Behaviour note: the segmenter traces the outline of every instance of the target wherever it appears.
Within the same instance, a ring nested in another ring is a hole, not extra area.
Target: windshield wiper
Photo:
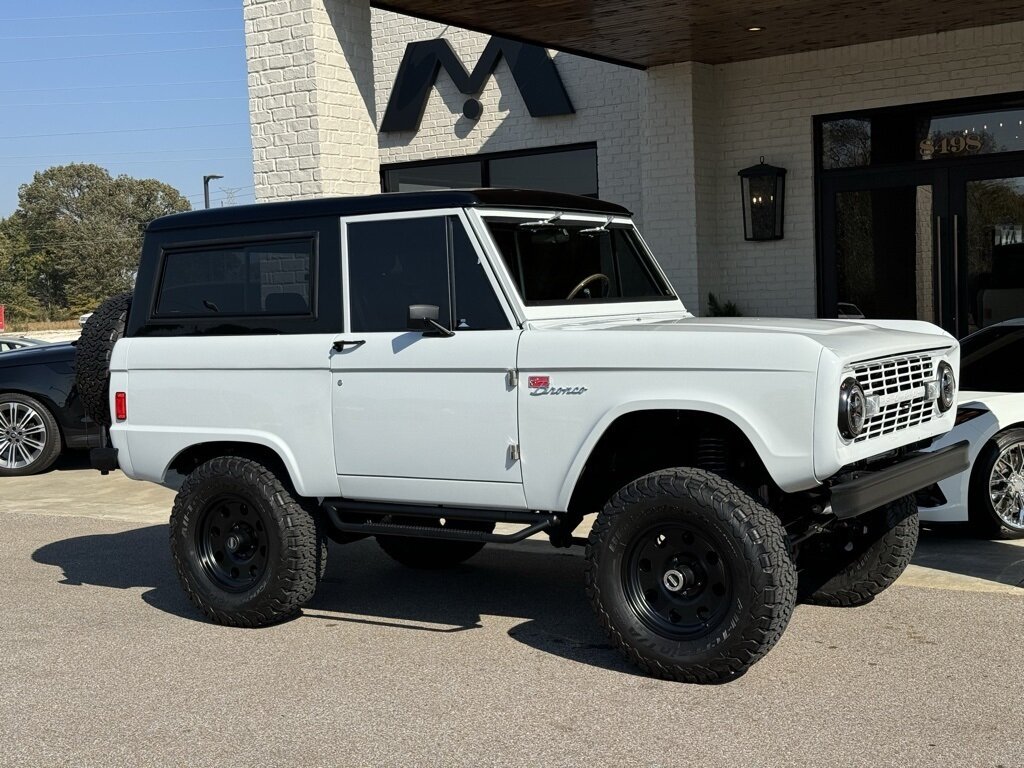
[[[519,224],[519,228],[537,229],[553,225],[565,215],[564,212],[558,212],[549,218],[535,221],[524,222]]]
[[[609,216],[603,224],[599,226],[580,230],[578,234],[583,235],[599,234],[606,232],[613,221],[613,217]]]

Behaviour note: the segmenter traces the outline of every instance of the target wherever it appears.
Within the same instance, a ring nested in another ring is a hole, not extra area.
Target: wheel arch
[[[617,490],[630,481],[650,472],[675,466],[696,465],[694,458],[699,439],[703,436],[719,436],[750,465],[748,477],[778,487],[763,458],[768,450],[754,428],[738,414],[712,404],[708,406],[667,402],[633,403],[608,413],[592,431],[574,461],[561,492],[567,510],[582,514],[596,511]],[[639,454],[629,451],[627,457],[617,456],[616,446],[643,439],[647,444]]]
[[[281,480],[285,482],[291,490],[299,492],[301,478],[297,478],[277,446],[265,442],[233,439],[235,440],[216,440],[194,443],[179,451],[169,463],[163,472],[165,483],[171,472],[184,476],[190,474],[194,469],[207,461],[223,456],[239,456],[257,461],[275,472]]]
[[[23,390],[15,388],[6,388],[0,392],[0,396],[9,395],[19,395],[31,398],[39,402],[48,410],[56,425],[61,446],[61,452],[67,449],[67,438],[65,432],[66,426],[62,423],[61,410],[57,404],[51,400],[51,398],[45,394],[30,390]]]

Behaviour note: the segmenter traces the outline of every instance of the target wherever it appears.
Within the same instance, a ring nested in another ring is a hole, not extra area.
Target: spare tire
[[[133,294],[125,293],[107,299],[86,322],[76,348],[75,373],[77,389],[87,415],[93,420],[108,427],[112,422],[109,404],[109,365],[112,351],[116,341],[123,336]]]

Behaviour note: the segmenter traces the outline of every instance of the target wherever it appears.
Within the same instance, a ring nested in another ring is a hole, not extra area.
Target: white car
[[[921,521],[936,523],[969,522],[981,535],[1024,538],[1024,317],[984,328],[961,341],[961,393],[955,428],[931,447],[936,450],[965,440],[969,441],[970,468],[918,494]]]

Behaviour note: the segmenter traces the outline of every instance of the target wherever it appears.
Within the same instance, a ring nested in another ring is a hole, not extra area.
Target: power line
[[[52,102],[20,104],[16,103],[8,104],[0,103],[0,108],[9,107],[16,107],[20,108],[27,107],[70,106],[89,106],[158,103],[198,102],[248,99],[248,95],[227,95],[229,96],[206,97],[186,97],[166,99],[145,99],[71,102]]]
[[[176,14],[233,11],[239,10],[238,6],[193,9],[183,9],[152,11],[120,12],[78,15],[43,16],[31,17],[3,18],[0,22],[39,21],[58,21],[70,19],[84,19],[162,15]]]
[[[103,152],[102,157],[110,157],[132,155],[167,154],[174,154],[179,155],[196,152],[219,151],[234,151],[244,149],[237,146],[196,148],[184,147],[174,149],[156,150],[144,150],[113,152]],[[39,158],[50,159],[60,157],[70,157],[75,158],[79,157],[84,153],[66,152],[64,153],[52,153],[0,156],[0,160],[25,159],[34,159]]]
[[[136,165],[167,164],[167,163],[180,164],[191,162],[226,161],[251,160],[250,156],[222,156],[220,157],[204,157],[188,158],[166,159],[146,159],[115,161],[110,161],[102,163],[95,163],[96,165],[111,166]],[[30,160],[23,163],[5,164],[0,164],[0,168],[21,168],[34,165]]]
[[[123,133],[156,132],[160,131],[233,126],[248,125],[248,122],[232,122],[228,123],[204,124],[195,125],[170,126],[124,129],[114,129],[95,131],[77,131],[60,133],[40,134],[42,133],[20,135],[0,136],[0,140],[71,136],[96,135]]]
[[[96,38],[152,36],[191,34],[226,33],[243,32],[242,28],[229,28],[182,30],[168,30],[156,32],[144,31],[97,33],[48,35],[8,36],[0,37],[0,41],[35,40],[75,39]]]
[[[0,61],[0,65],[62,61],[144,55],[151,55],[229,49],[236,50],[239,46],[231,45],[223,45],[221,46],[209,46],[186,48],[141,51],[123,52],[114,52],[68,56],[9,60]]]
[[[238,84],[238,79],[227,79],[223,80],[207,80],[152,83],[118,84],[62,86],[16,89],[0,89],[0,93],[22,93],[73,90],[78,91],[83,90],[106,89],[147,88],[203,85],[216,84]]]

